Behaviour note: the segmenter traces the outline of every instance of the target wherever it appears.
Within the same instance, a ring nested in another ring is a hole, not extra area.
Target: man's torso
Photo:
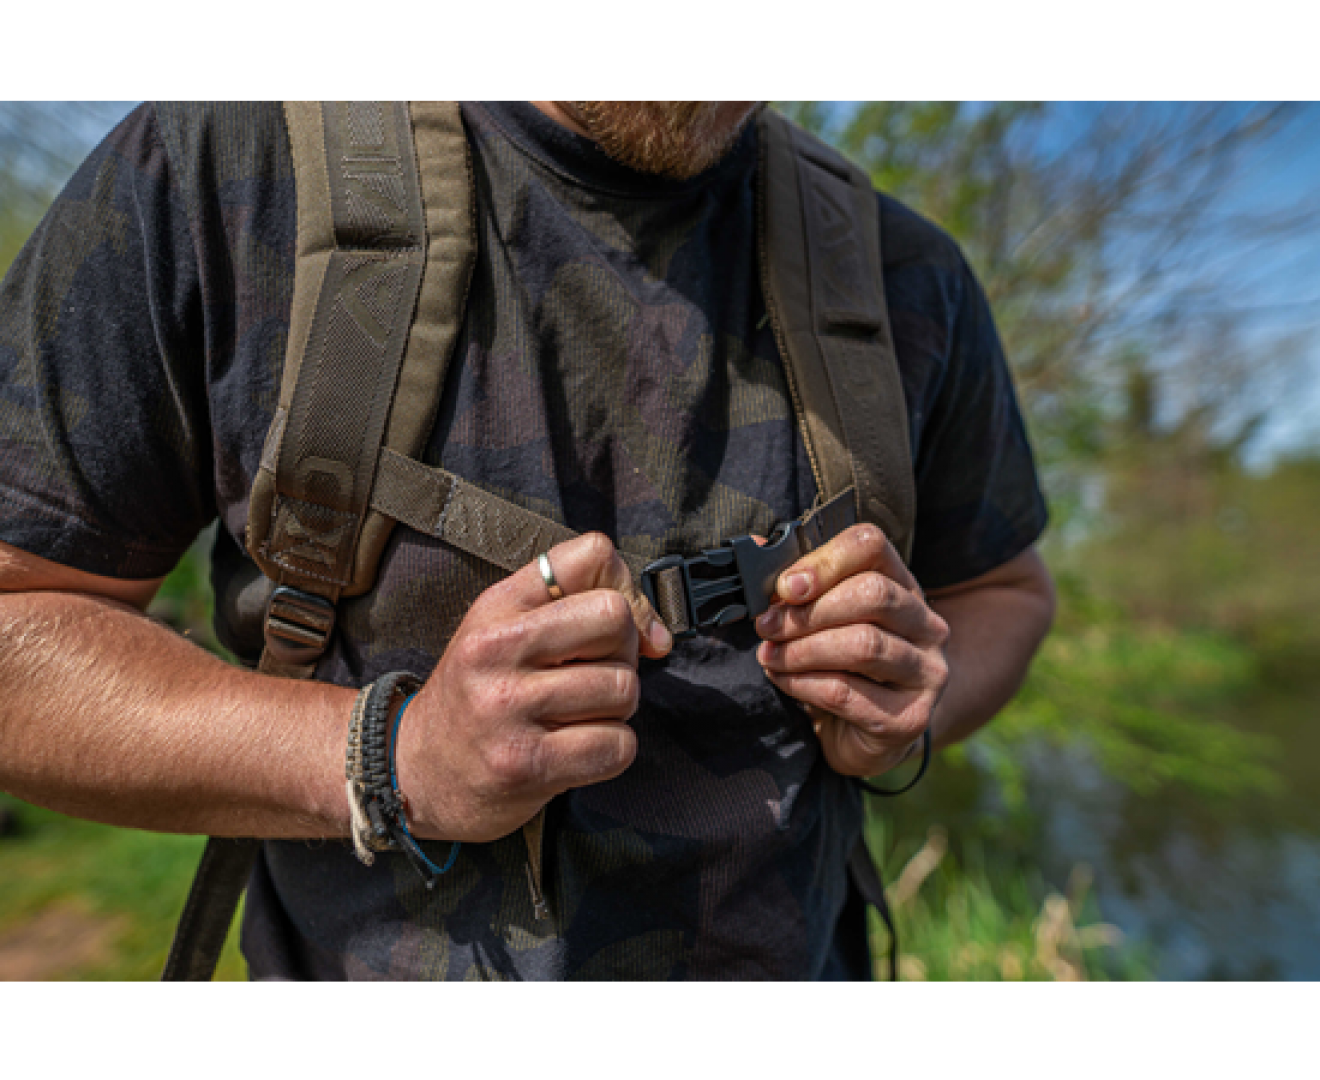
[[[597,529],[636,554],[689,553],[739,533],[762,532],[808,508],[816,492],[760,293],[756,264],[754,130],[713,170],[685,183],[634,174],[525,106],[465,107],[477,191],[479,252],[464,323],[425,460],[581,531]],[[865,972],[865,957],[835,948],[836,928],[847,893],[845,859],[862,826],[856,790],[824,764],[806,714],[767,683],[755,659],[755,633],[747,622],[681,644],[665,662],[643,661],[638,761],[618,779],[567,793],[551,802],[546,843],[550,920],[534,919],[521,837],[465,848],[432,894],[399,857],[362,867],[344,843],[268,842],[248,900],[244,943],[255,977],[592,978],[806,978]],[[221,520],[214,570],[221,637],[249,662],[260,648],[259,584],[242,549],[248,493],[275,404],[292,294],[295,199],[286,137],[277,105],[144,109],[78,189],[102,233],[75,268],[54,326],[29,329],[30,349],[54,349],[77,328],[78,273],[94,279],[132,239],[132,199],[146,191],[143,286],[152,289],[153,335],[170,378],[145,378],[143,386],[68,385],[59,421],[79,439],[78,401],[127,396],[148,437],[175,454],[158,483],[183,490],[168,527],[181,536],[213,508]],[[942,398],[965,273],[948,244],[916,217],[884,202],[888,293],[926,515],[913,563],[954,578],[996,565],[1032,529],[1034,479],[1020,506],[985,508],[985,482],[969,467],[968,493],[929,446],[958,422]],[[317,677],[356,687],[400,667],[428,675],[467,606],[500,572],[429,537],[397,527],[386,550],[375,590],[342,604],[338,631]],[[956,558],[938,551],[931,512],[984,534]],[[119,572],[145,574],[156,552],[149,546],[121,555]],[[112,533],[149,491],[106,509]],[[42,491],[77,481],[41,479]]]

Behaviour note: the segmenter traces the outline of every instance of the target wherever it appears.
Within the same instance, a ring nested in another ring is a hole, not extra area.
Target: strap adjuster
[[[778,576],[804,553],[800,541],[801,521],[794,521],[778,527],[764,546],[748,535],[736,537],[717,548],[707,549],[689,558],[674,554],[654,561],[644,568],[639,578],[643,592],[676,638],[692,637],[700,630],[710,630],[747,618],[755,618],[768,609],[774,597]]]
[[[264,629],[266,647],[280,663],[287,665],[306,665],[316,662],[325,652],[336,621],[336,608],[329,600],[290,586],[280,586],[272,592],[267,608]]]

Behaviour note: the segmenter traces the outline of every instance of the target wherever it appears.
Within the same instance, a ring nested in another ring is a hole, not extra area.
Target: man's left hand
[[[763,639],[757,655],[772,683],[809,707],[828,762],[837,772],[855,776],[875,776],[899,764],[917,747],[949,678],[944,648],[950,634],[947,623],[927,606],[920,587],[882,531],[872,524],[855,525],[797,562],[779,577],[776,603],[756,621]]]

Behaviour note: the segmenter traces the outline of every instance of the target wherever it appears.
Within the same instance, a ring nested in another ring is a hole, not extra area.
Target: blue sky
[[[1305,228],[1270,239],[1268,243],[1236,241],[1208,243],[1204,266],[1231,278],[1234,303],[1251,313],[1253,330],[1264,347],[1281,334],[1295,334],[1303,340],[1304,361],[1290,387],[1251,447],[1250,458],[1263,463],[1279,453],[1305,446],[1320,446],[1320,214]],[[1320,106],[1305,107],[1287,134],[1243,163],[1226,196],[1224,210],[1261,212],[1309,203],[1320,208]],[[70,121],[90,147],[133,107],[133,103],[101,103],[93,110],[69,110]],[[1085,122],[1095,106],[1083,103],[1058,106],[1056,113],[1059,135],[1064,141]],[[0,127],[5,106],[0,102]]]
[[[1320,220],[1253,253],[1224,252],[1224,258],[1240,258],[1245,298],[1262,305],[1267,311],[1266,321],[1276,328],[1293,329],[1309,337],[1306,377],[1299,393],[1281,408],[1255,449],[1258,454],[1320,443]],[[1320,187],[1320,109],[1311,106],[1293,136],[1252,162],[1239,180],[1233,197],[1235,205],[1264,209],[1316,202]]]

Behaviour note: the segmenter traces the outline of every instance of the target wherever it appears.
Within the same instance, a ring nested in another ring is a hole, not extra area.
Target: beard
[[[695,176],[715,164],[730,150],[758,103],[752,102],[565,102],[561,104],[611,158],[639,171],[683,180]]]

